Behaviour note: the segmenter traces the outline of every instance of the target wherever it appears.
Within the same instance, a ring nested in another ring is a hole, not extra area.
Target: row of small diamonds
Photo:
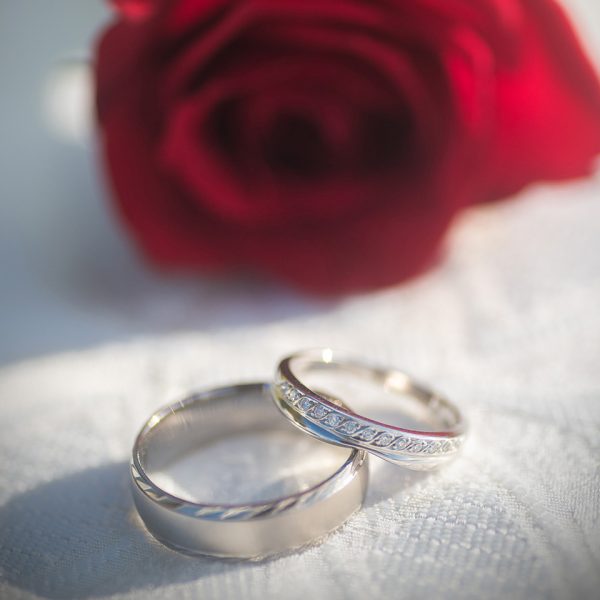
[[[314,399],[304,395],[300,391],[287,381],[283,381],[278,384],[282,395],[288,402],[293,404],[305,415],[317,421],[322,425],[337,432],[380,448],[387,447],[393,450],[411,453],[434,454],[444,454],[456,451],[461,443],[461,439],[432,440],[428,441],[402,436],[398,436],[387,431],[370,426],[363,426],[353,419],[349,419]]]

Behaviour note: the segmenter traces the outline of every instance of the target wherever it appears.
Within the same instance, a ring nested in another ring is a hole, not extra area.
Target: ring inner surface
[[[459,416],[453,406],[444,399],[419,385],[401,371],[380,369],[349,361],[332,359],[326,362],[313,357],[299,355],[291,358],[289,365],[291,371],[304,386],[327,399],[329,395],[340,398],[349,405],[354,413],[382,424],[426,432],[444,430],[454,427],[459,421]]]
[[[279,414],[266,390],[245,386],[244,392],[234,391],[221,393],[218,397],[195,396],[160,413],[163,418],[142,437],[138,454],[141,466],[152,481],[166,492],[189,502],[208,504],[243,504],[273,500],[307,490],[331,476],[349,460],[350,452],[346,449],[321,442],[300,432]]]

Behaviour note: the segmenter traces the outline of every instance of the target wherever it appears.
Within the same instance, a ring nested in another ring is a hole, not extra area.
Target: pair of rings
[[[449,401],[416,382],[401,371],[371,366],[329,349],[300,352],[285,358],[279,363],[273,383],[251,383],[218,388],[194,394],[153,414],[137,436],[132,453],[131,472],[134,501],[139,514],[152,535],[167,546],[186,553],[221,557],[260,558],[302,546],[323,536],[340,525],[362,505],[367,487],[369,453],[393,463],[413,469],[431,469],[454,457],[465,439],[466,425],[458,409]],[[181,498],[160,487],[154,474],[194,448],[227,437],[258,431],[289,429],[290,422],[298,429],[324,442],[350,448],[347,457],[327,478],[296,493],[266,501],[243,504],[198,503]],[[429,430],[411,429],[387,424],[356,414],[343,399],[323,392],[305,381],[318,374],[349,376],[374,383],[382,390],[409,401]]]

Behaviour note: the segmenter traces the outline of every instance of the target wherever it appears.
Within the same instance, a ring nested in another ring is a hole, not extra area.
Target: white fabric
[[[594,598],[600,589],[600,256],[600,175],[587,181],[532,190],[517,201],[473,210],[458,221],[449,241],[447,261],[426,276],[398,288],[333,304],[305,301],[276,290],[247,289],[230,283],[197,284],[163,280],[144,271],[121,244],[116,251],[110,244],[119,237],[107,219],[105,238],[66,249],[59,243],[63,229],[53,230],[35,215],[24,230],[53,243],[30,264],[18,253],[5,268],[9,282],[3,300],[4,359],[71,347],[72,351],[6,364],[0,371],[0,592],[2,598],[242,598],[421,598]],[[164,548],[144,533],[131,508],[126,466],[134,433],[153,409],[186,389],[241,380],[269,378],[276,359],[292,349],[326,344],[364,354],[381,362],[399,365],[446,392],[461,405],[471,419],[471,438],[460,459],[432,474],[411,473],[374,460],[366,507],[322,544],[262,563],[219,561],[186,557]],[[89,255],[104,246],[109,246],[119,280],[102,279],[104,271]],[[31,264],[39,268],[67,265],[50,283],[39,277],[34,289]],[[17,233],[3,241],[17,247]],[[112,340],[87,350],[81,346]]]

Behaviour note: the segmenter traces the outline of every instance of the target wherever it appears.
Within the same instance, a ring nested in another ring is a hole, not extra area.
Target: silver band
[[[397,370],[370,366],[330,349],[321,349],[300,352],[283,359],[278,366],[273,394],[276,405],[297,427],[319,439],[335,444],[363,449],[393,463],[417,470],[429,469],[452,458],[458,451],[465,438],[466,425],[458,409],[452,403],[417,383],[405,374]],[[425,418],[435,431],[420,431],[393,426],[358,415],[305,385],[301,379],[310,372],[320,370],[335,370],[351,376],[369,379],[393,393],[409,396],[416,400],[425,414]]]
[[[262,557],[306,544],[337,527],[362,505],[368,479],[366,453],[353,449],[345,461],[331,476],[305,491],[259,503],[223,505],[193,503],[171,495],[156,485],[148,474],[167,465],[176,458],[201,445],[237,434],[275,429],[293,430],[273,407],[270,386],[262,382],[219,388],[196,394],[156,412],[143,427],[135,442],[132,455],[131,472],[134,501],[138,511],[150,532],[165,545],[187,553],[227,557],[250,558]]]

